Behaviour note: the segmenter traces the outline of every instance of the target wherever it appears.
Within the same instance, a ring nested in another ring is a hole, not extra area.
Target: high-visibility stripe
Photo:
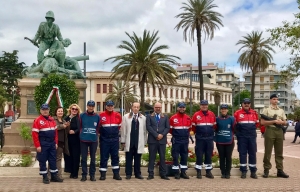
[[[172,128],[177,129],[189,129],[191,127],[185,126],[175,126]]]
[[[205,164],[205,169],[212,169],[213,168],[211,164]]]
[[[37,132],[39,132],[39,129],[35,128],[32,128],[32,131]]]
[[[247,124],[251,123],[255,124],[257,122],[253,121],[240,121],[237,123],[243,124]]]
[[[112,166],[112,169],[119,169],[119,166]]]
[[[194,123],[192,123],[192,125],[197,125]]]
[[[188,168],[187,165],[181,165],[180,163],[180,168],[185,168],[183,169]]]
[[[211,123],[198,123],[195,125],[200,126],[207,126],[208,125],[213,126],[215,124]]]
[[[47,174],[47,171],[39,171],[40,174]]]
[[[247,166],[247,164],[240,164],[240,166]]]
[[[179,168],[179,166],[174,166],[173,164],[172,169],[178,170]]]
[[[99,168],[99,171],[107,171],[107,168]]]
[[[200,165],[195,164],[195,168],[198,169],[202,169],[202,166]]]
[[[120,126],[120,124],[102,124],[102,127],[107,127]]]
[[[256,167],[256,164],[249,164],[249,167]]]
[[[51,127],[49,128],[42,128],[38,130],[40,131],[52,131],[56,129],[55,127]]]
[[[49,169],[49,170],[51,173],[55,173],[58,172],[58,169],[54,170]]]

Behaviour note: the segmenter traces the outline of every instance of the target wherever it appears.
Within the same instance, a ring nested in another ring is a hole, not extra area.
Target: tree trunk
[[[140,88],[141,103],[140,104],[142,114],[145,114],[145,109],[144,105],[145,101],[145,76],[143,76],[139,84]]]
[[[200,100],[203,100],[204,98],[204,88],[203,79],[202,62],[202,52],[201,35],[201,27],[197,25],[196,27],[197,35],[197,39],[198,55],[198,67],[199,75],[200,91]]]
[[[254,97],[255,93],[254,95],[255,85],[255,78],[256,72],[254,69],[252,72],[252,78],[251,93],[251,108],[254,109],[255,105],[254,101],[255,101]]]

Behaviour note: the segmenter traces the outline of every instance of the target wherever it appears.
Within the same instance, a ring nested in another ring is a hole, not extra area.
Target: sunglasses
[[[77,108],[73,108],[70,110],[78,111],[78,109]]]

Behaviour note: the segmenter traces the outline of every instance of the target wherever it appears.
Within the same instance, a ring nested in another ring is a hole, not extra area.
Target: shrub
[[[21,164],[19,164],[23,167],[27,167],[31,165],[32,163],[32,156],[30,155],[22,155]]]

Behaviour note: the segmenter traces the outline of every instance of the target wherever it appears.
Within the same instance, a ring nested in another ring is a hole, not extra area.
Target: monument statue
[[[71,46],[71,40],[67,38],[63,39],[58,25],[54,24],[55,19],[53,11],[48,11],[45,17],[47,22],[41,22],[38,29],[37,33],[33,39],[26,37],[23,39],[27,39],[37,47],[39,48],[37,55],[38,64],[33,63],[33,65],[24,69],[23,74],[28,77],[37,78],[41,78],[46,76],[51,73],[66,74],[71,79],[81,79],[86,78],[83,74],[77,61],[88,60],[90,56],[68,57],[66,55],[65,47]],[[49,52],[45,57],[45,52],[48,48]]]

